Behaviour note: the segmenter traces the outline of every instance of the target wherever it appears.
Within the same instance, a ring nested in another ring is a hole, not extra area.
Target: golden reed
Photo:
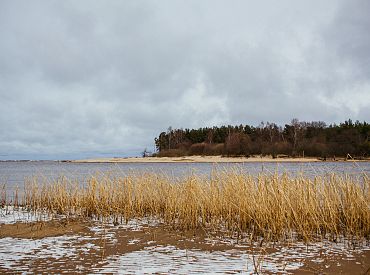
[[[361,176],[353,176],[333,174],[321,177],[309,178],[302,175],[294,177],[288,175],[266,174],[253,175],[235,170],[227,171],[215,171],[209,176],[190,174],[184,178],[174,179],[161,174],[149,173],[128,175],[123,177],[99,176],[89,178],[85,184],[62,177],[54,182],[40,182],[35,179],[26,181],[22,204],[34,211],[45,210],[52,214],[77,215],[85,217],[111,218],[128,220],[132,218],[153,217],[182,230],[202,228],[213,230],[225,229],[234,232],[246,233],[253,237],[262,237],[268,240],[280,240],[295,237],[308,241],[318,237],[329,237],[334,240],[339,237],[364,238],[368,240],[370,235],[370,180],[365,174]]]

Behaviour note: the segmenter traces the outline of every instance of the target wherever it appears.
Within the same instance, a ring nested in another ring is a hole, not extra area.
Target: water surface
[[[164,173],[176,177],[184,177],[190,173],[205,174],[209,174],[214,169],[229,169],[236,168],[252,174],[257,174],[261,172],[270,173],[277,171],[280,173],[286,172],[292,175],[302,172],[309,177],[319,175],[323,175],[334,172],[341,174],[347,173],[348,174],[360,175],[363,173],[370,174],[370,162],[309,162],[301,163],[285,162],[281,163],[269,162],[262,163],[258,162],[238,163],[139,163],[78,163],[47,161],[31,161],[27,162],[0,162],[0,184],[6,184],[6,189],[10,191],[14,190],[17,186],[22,190],[25,178],[36,177],[51,180],[63,176],[67,177],[70,179],[82,181],[93,175],[99,174],[121,175],[123,176],[134,171],[139,173],[142,172],[149,172]]]

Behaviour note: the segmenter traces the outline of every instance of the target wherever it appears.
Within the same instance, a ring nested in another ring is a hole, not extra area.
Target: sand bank
[[[139,157],[117,158],[96,158],[90,159],[74,160],[70,162],[85,163],[235,163],[258,162],[317,162],[321,162],[322,160],[315,158],[297,158],[285,157],[279,158],[252,156],[254,157],[233,157],[211,156],[187,156],[183,157]],[[345,159],[336,159],[335,161],[341,161],[345,161]],[[334,161],[334,160],[329,159],[326,161]],[[369,159],[365,160],[359,160],[362,161],[369,161]],[[346,161],[352,161],[351,159]]]

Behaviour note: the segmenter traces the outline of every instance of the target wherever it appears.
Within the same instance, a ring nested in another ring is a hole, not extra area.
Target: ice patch
[[[132,239],[128,241],[128,245],[132,245],[140,242],[140,240],[138,239]]]
[[[77,245],[80,236],[75,235],[73,236],[67,236],[49,237],[35,240],[29,239],[23,239],[7,237],[5,238],[0,238],[0,267],[10,269],[14,267],[18,270],[23,268],[19,265],[20,261],[37,259],[42,258],[47,258],[58,259],[66,257],[69,258],[77,257],[79,251],[84,251],[92,249],[98,250],[98,247],[90,243],[83,245]]]
[[[11,224],[19,222],[29,222],[44,221],[48,221],[52,218],[49,214],[40,212],[31,212],[24,208],[22,207],[7,206],[3,207],[0,207],[0,224]]]
[[[165,274],[248,274],[252,273],[257,269],[259,273],[267,270],[270,272],[288,273],[288,270],[296,269],[300,267],[301,263],[289,263],[284,265],[266,261],[263,261],[259,264],[254,263],[252,257],[245,252],[235,250],[209,252],[197,250],[189,250],[179,249],[173,246],[158,246],[156,247],[149,247],[142,250],[129,253],[119,256],[114,256],[107,259],[109,263],[101,269],[93,271],[102,274],[106,273],[125,274],[152,274],[154,273]]]

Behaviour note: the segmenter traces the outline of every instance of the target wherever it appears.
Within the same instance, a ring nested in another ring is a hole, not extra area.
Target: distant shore
[[[116,158],[95,158],[91,159],[73,160],[69,162],[78,163],[236,163],[259,162],[323,162],[323,159],[307,157],[304,158],[300,157],[294,158],[290,157],[278,158],[274,158],[266,156],[262,157],[258,156],[248,157],[233,157],[211,156],[185,156],[183,157],[138,157]],[[336,159],[327,159],[326,162],[339,161],[370,161],[370,159],[360,160],[347,160],[343,158],[338,158]]]

